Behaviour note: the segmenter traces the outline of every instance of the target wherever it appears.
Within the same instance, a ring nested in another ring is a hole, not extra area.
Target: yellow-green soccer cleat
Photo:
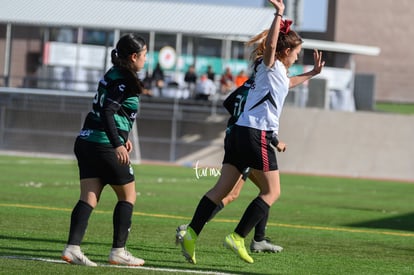
[[[195,244],[197,239],[197,235],[192,228],[188,226],[185,233],[179,241],[180,241],[181,246],[183,255],[189,263],[196,264],[195,251]]]
[[[245,247],[244,240],[241,236],[234,232],[225,237],[224,246],[230,249],[234,252],[243,260],[248,263],[254,263],[254,262],[253,258],[249,255]]]
[[[183,236],[184,236],[187,230],[187,226],[188,226],[187,224],[183,224],[179,226],[178,226],[176,230],[176,235],[175,244],[177,245],[182,243]]]

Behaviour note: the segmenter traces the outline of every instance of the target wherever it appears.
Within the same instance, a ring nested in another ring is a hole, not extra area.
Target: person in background
[[[193,98],[194,96],[196,83],[197,81],[197,76],[196,72],[195,67],[194,65],[190,65],[186,73],[185,72],[184,80],[187,85],[187,87],[189,90],[190,94],[190,98]]]
[[[160,63],[157,63],[157,64],[152,74],[152,79],[154,83],[154,85],[158,90],[160,96],[163,96],[163,89],[165,85],[165,77],[164,72],[161,67]]]
[[[245,71],[246,70],[241,70],[237,76],[235,78],[235,86],[238,87],[239,87],[245,83],[249,78]]]
[[[151,97],[153,95],[152,91],[153,85],[152,81],[153,82],[152,78],[149,73],[149,71],[147,71],[146,70],[144,79],[142,80],[143,86],[144,87],[143,94],[144,94]]]
[[[210,96],[214,95],[216,91],[216,87],[214,83],[211,79],[208,78],[206,74],[203,74],[197,82],[196,84],[195,91],[195,99],[198,100],[208,100]]]
[[[209,79],[213,81],[214,83],[215,81],[215,71],[214,73],[213,69],[211,65],[208,65],[206,73],[208,78]]]
[[[97,92],[93,101],[92,108],[85,120],[82,129],[76,139],[74,149],[78,164],[80,180],[80,197],[72,211],[68,239],[61,256],[64,261],[73,264],[91,266],[97,266],[97,264],[86,257],[81,250],[80,246],[85,234],[90,216],[99,201],[102,192],[105,186],[109,185],[115,193],[118,201],[114,208],[113,215],[113,230],[112,247],[110,251],[108,261],[112,264],[123,265],[140,266],[144,264],[144,260],[133,256],[126,249],[126,244],[131,226],[131,221],[136,198],[135,180],[129,154],[133,148],[128,136],[133,126],[139,107],[139,97],[144,88],[142,82],[138,79],[137,72],[144,68],[146,60],[147,46],[144,39],[134,34],[127,34],[120,38],[111,54],[113,66],[106,72],[103,78],[99,83]]]
[[[224,246],[234,252],[239,258],[248,263],[253,263],[254,261],[245,248],[245,239],[252,229],[269,214],[270,208],[280,196],[280,180],[275,148],[279,151],[284,152],[287,147],[278,140],[279,122],[284,102],[290,88],[294,87],[320,73],[325,63],[322,59],[322,53],[314,49],[314,66],[312,70],[296,76],[288,77],[288,70],[298,58],[301,51],[303,41],[297,33],[290,29],[291,21],[282,19],[285,7],[283,0],[268,0],[276,10],[270,28],[258,34],[248,42],[248,46],[254,46],[251,56],[256,72],[253,85],[249,91],[243,111],[225,140],[225,151],[221,173],[216,185],[212,188],[202,197],[180,242],[183,255],[188,262],[196,264],[195,245],[198,237],[210,217],[222,200],[234,187],[241,177],[246,168],[250,168],[257,179],[256,183],[260,190],[258,196],[249,204],[234,231],[226,236],[224,240]]]
[[[232,91],[233,91],[235,85],[234,82],[234,78],[230,68],[228,67],[227,67],[221,77],[220,82],[220,90],[223,95],[226,95]]]

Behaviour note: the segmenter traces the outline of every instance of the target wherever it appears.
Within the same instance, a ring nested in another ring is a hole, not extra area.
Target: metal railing
[[[82,126],[83,120],[91,108],[93,93],[59,91],[35,89],[0,88],[0,149],[54,154],[72,154],[73,141]],[[137,161],[141,158],[153,160],[174,161],[186,155],[209,146],[222,147],[222,135],[228,117],[225,110],[221,106],[222,101],[206,101],[184,100],[176,98],[155,98],[142,96],[140,112],[137,119],[137,128],[133,132],[130,138],[135,142],[134,147],[139,151],[133,153]]]

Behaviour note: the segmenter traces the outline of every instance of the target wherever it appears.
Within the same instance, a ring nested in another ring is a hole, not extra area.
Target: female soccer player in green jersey
[[[97,92],[93,101],[92,110],[88,113],[81,131],[75,142],[74,150],[78,163],[80,179],[80,198],[72,211],[68,241],[62,253],[62,259],[73,264],[92,266],[97,266],[80,251],[80,245],[85,234],[91,212],[97,206],[103,188],[109,184],[116,194],[118,200],[113,213],[113,242],[109,257],[109,263],[137,266],[144,265],[144,260],[131,255],[125,248],[131,224],[131,219],[136,198],[135,181],[133,170],[130,164],[129,152],[133,149],[128,137],[136,117],[139,105],[139,96],[143,91],[143,86],[136,73],[143,68],[146,61],[147,46],[143,38],[131,33],[121,37],[111,55],[113,65],[99,82]]]

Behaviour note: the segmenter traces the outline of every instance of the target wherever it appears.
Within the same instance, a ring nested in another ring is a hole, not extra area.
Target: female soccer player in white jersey
[[[278,166],[274,147],[282,147],[278,142],[277,136],[279,128],[279,121],[284,101],[290,88],[300,84],[321,72],[324,65],[321,52],[314,50],[314,67],[311,71],[292,77],[288,77],[288,68],[296,61],[301,50],[302,39],[296,32],[290,29],[291,21],[282,19],[285,7],[282,0],[267,0],[275,7],[276,12],[269,30],[264,31],[251,39],[248,44],[255,45],[252,55],[252,60],[257,69],[255,77],[255,83],[249,91],[244,111],[232,129],[225,143],[225,153],[221,175],[215,186],[206,193],[200,201],[185,234],[181,240],[182,253],[189,262],[196,263],[195,254],[195,246],[196,240],[215,208],[232,189],[247,167],[254,171],[258,181],[257,184],[260,190],[259,194],[247,207],[239,223],[233,232],[225,237],[224,245],[235,252],[244,262],[253,263],[254,261],[245,249],[244,239],[260,220],[267,215],[271,206],[280,197],[280,182]],[[281,152],[285,149],[283,144]]]

